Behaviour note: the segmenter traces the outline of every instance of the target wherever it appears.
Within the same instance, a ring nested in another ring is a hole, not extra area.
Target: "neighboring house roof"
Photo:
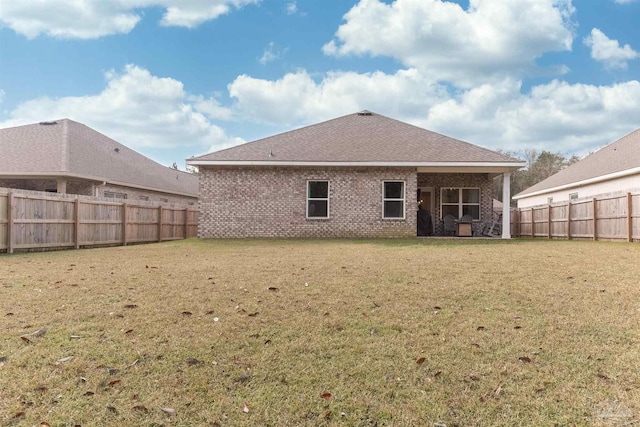
[[[14,177],[33,176],[55,176],[85,179],[161,192],[198,197],[198,177],[191,174],[175,170],[159,164],[98,132],[80,123],[67,119],[0,129],[0,176]]]
[[[521,168],[525,164],[520,160],[375,113],[363,111],[323,122],[187,160],[187,164],[196,165],[296,165],[300,164],[311,165],[424,166],[466,165],[471,166],[501,165],[515,169]]]
[[[532,196],[612,179],[619,177],[640,173],[640,129],[638,129],[557,173],[515,195],[514,200]]]

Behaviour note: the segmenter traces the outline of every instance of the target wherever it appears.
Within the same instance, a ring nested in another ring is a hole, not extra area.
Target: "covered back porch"
[[[417,174],[416,196],[417,235],[431,237],[460,236],[479,237],[487,234],[492,237],[511,238],[510,227],[510,182],[511,170],[501,170],[497,168],[449,168],[445,170],[438,168],[420,167]],[[494,210],[494,179],[499,176],[503,177],[502,199],[507,201],[499,211]]]

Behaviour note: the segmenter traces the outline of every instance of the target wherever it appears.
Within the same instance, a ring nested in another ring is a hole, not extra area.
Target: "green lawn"
[[[631,425],[640,419],[640,244],[560,241],[304,240],[191,240],[159,244],[0,256],[0,425],[113,426],[544,426]]]

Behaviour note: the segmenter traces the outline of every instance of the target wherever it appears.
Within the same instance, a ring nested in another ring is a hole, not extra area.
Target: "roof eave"
[[[56,179],[63,178],[80,179],[102,183],[145,190],[182,196],[198,198],[198,193],[191,193],[165,189],[150,187],[123,182],[105,179],[100,177],[64,172],[31,172],[29,173],[11,172],[9,173],[0,173],[0,178],[11,179],[22,179],[26,177],[43,178],[49,178]]]
[[[530,193],[526,193],[526,190],[514,196],[513,199],[516,200],[537,196],[563,190],[575,188],[619,178],[637,174],[640,174],[640,166],[635,168],[629,169],[613,173],[566,184],[535,191]]]
[[[193,166],[269,166],[292,167],[405,167],[428,168],[437,168],[441,167],[450,168],[457,168],[464,167],[475,168],[479,167],[484,168],[505,168],[509,170],[517,170],[526,166],[526,162],[436,162],[394,161],[390,162],[386,161],[268,161],[246,160],[205,160],[187,159],[186,164]]]

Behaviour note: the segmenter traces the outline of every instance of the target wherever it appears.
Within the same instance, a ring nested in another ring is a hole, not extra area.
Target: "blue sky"
[[[0,128],[61,118],[77,120],[168,166],[176,161],[181,168],[189,157],[361,110],[367,109],[486,147],[517,152],[527,149],[548,150],[565,154],[586,154],[640,127],[640,0],[398,0],[394,1],[240,0],[4,0],[0,12]]]

